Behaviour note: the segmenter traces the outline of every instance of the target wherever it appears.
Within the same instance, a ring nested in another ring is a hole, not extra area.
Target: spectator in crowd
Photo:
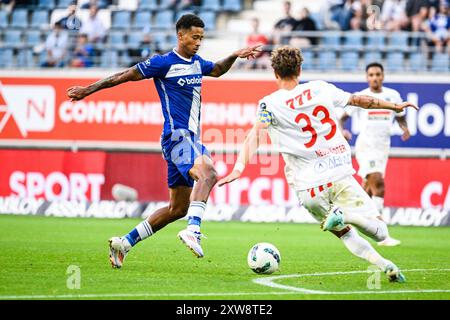
[[[350,29],[350,22],[353,16],[354,7],[358,5],[358,1],[354,0],[347,0],[343,1],[335,0],[329,0],[330,5],[331,20],[332,20],[338,23],[340,29],[345,31]]]
[[[365,31],[379,30],[383,29],[383,26],[380,15],[381,17],[382,8],[385,0],[361,0],[361,29]]]
[[[66,31],[62,27],[60,23],[55,23],[53,30],[48,36],[45,43],[46,59],[41,65],[43,67],[64,67],[65,61],[67,55],[68,39],[68,35]]]
[[[284,1],[283,5],[285,16],[276,22],[274,26],[273,39],[274,44],[288,44],[290,37],[282,34],[291,32],[297,24],[297,20],[291,15],[291,1]]]
[[[429,12],[429,18],[424,24],[424,30],[426,31],[429,44],[435,47],[437,52],[443,52],[444,48],[446,47],[450,54],[450,17],[448,14],[448,6],[444,3],[439,6],[439,11],[436,10],[434,6],[430,7]]]
[[[72,58],[70,63],[71,67],[79,68],[86,67],[91,67],[93,64],[94,46],[88,42],[88,36],[85,34],[79,34],[77,40],[77,44],[72,54]]]
[[[0,10],[4,10],[8,12],[9,13],[14,9],[16,2],[15,0],[0,0]]]
[[[311,18],[309,10],[306,8],[302,8],[300,11],[299,18],[297,21],[297,23],[293,29],[294,32],[305,31],[307,32],[312,31],[317,31],[316,22]],[[306,46],[313,45],[317,45],[317,38],[312,36],[304,37],[299,36],[295,34],[291,41],[291,45],[295,45],[295,43],[302,45],[298,42],[300,39],[303,43],[305,39],[307,41],[303,44]]]
[[[89,15],[88,19],[82,22],[82,26],[79,33],[87,34],[89,42],[94,43],[98,43],[103,41],[106,33],[105,26],[101,20],[98,16],[98,8],[95,6],[91,6],[89,9]]]
[[[252,32],[246,37],[246,46],[253,47],[257,45],[263,45],[261,52],[255,54],[255,58],[246,62],[241,64],[244,68],[251,69],[268,69],[270,65],[270,50],[265,52],[264,47],[270,44],[269,39],[262,33],[259,30],[260,21],[256,16],[251,19]]]
[[[427,0],[407,0],[405,9],[408,20],[408,25],[407,30],[414,32],[420,32],[423,23],[426,19],[428,11],[428,4]]]
[[[71,30],[79,30],[81,27],[82,23],[80,19],[76,16],[77,6],[77,5],[76,1],[73,1],[68,7],[68,15],[62,18],[58,21],[62,26],[64,29]]]
[[[152,54],[160,52],[159,48],[158,47],[153,41],[152,37],[150,33],[145,33],[142,40],[139,45],[138,48],[132,48],[128,49],[128,55],[131,57],[132,61],[129,66],[131,67],[142,61],[146,60],[152,56]]]
[[[383,25],[383,29],[387,31],[398,31],[403,30],[407,28],[409,24],[409,20],[406,14],[406,6],[407,0],[386,0],[382,8],[381,15],[381,20]]]

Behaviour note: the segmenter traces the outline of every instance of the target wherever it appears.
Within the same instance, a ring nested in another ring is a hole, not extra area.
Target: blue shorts
[[[197,136],[186,130],[175,130],[172,134],[161,139],[161,143],[163,155],[168,165],[168,184],[169,188],[174,188],[177,186],[184,186],[193,187],[194,183],[194,179],[189,175],[189,171],[193,166],[196,158],[203,155],[210,157],[210,154],[204,145],[202,145]]]

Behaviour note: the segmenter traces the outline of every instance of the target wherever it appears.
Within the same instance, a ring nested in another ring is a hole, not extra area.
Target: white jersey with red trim
[[[357,138],[355,145],[356,149],[362,148],[371,150],[376,149],[381,149],[384,153],[390,146],[392,125],[393,121],[396,116],[403,116],[406,112],[396,113],[394,111],[382,109],[374,110],[369,110],[356,107],[349,107],[345,112],[351,116],[358,114],[360,132]],[[384,87],[383,86],[381,92],[377,93],[372,92],[369,88],[354,94],[359,95],[365,95],[396,103],[401,103],[402,101],[400,94],[396,90]]]
[[[258,121],[269,124],[268,131],[273,147],[282,154],[286,164],[285,171],[287,182],[296,190],[304,190],[336,181],[355,172],[351,162],[351,151],[350,147],[337,126],[338,121],[334,107],[346,107],[351,94],[335,87],[331,84],[324,81],[313,81],[299,85],[291,90],[280,89],[260,100],[258,111]]]

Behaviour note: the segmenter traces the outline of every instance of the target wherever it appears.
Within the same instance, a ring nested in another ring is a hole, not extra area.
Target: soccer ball
[[[249,266],[255,273],[262,274],[270,274],[278,270],[280,264],[281,258],[279,250],[272,244],[268,243],[256,243],[250,250],[248,254],[247,261]]]

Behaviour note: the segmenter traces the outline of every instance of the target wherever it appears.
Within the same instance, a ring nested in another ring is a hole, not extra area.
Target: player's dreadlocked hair
[[[276,74],[282,78],[290,77],[294,76],[298,76],[303,61],[303,57],[301,53],[300,49],[288,46],[284,46],[273,50],[271,54],[271,64]]]
[[[176,24],[176,32],[177,32],[182,29],[187,30],[188,30],[192,27],[199,27],[204,29],[205,25],[201,18],[193,14],[185,14],[179,18]]]

